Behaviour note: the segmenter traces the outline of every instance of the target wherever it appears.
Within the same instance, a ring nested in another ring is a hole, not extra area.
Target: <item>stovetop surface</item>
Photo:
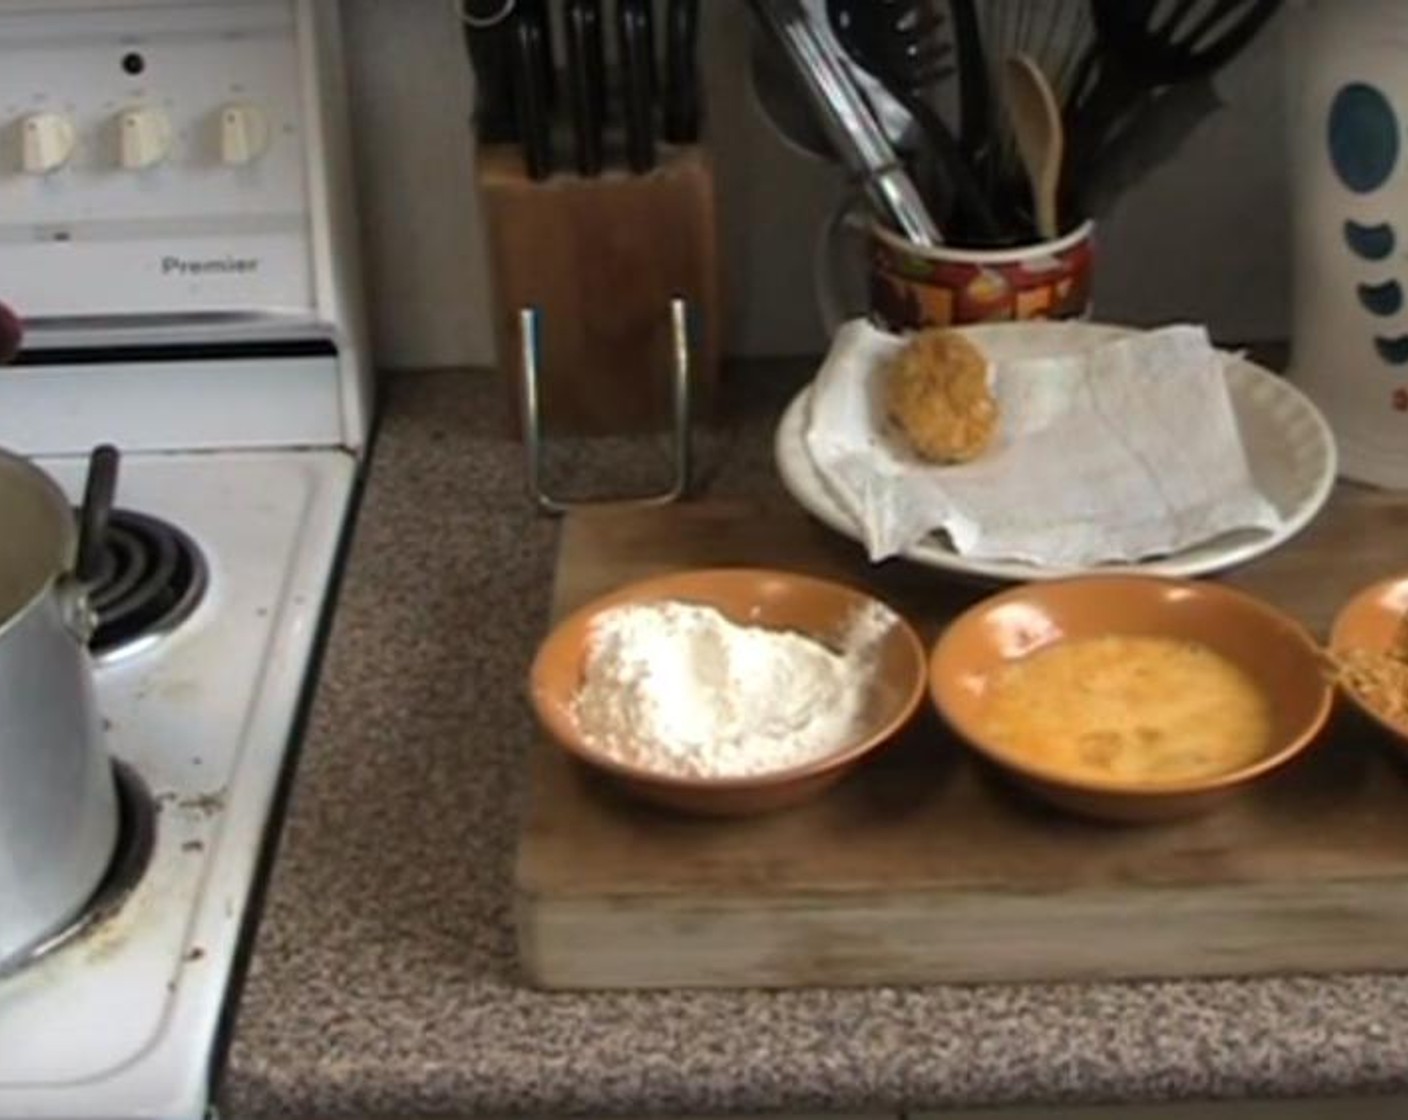
[[[159,807],[152,861],[138,888],[116,914],[33,966],[0,981],[0,1116],[72,1116],[80,1094],[105,1100],[105,1115],[197,1115],[203,1110],[209,1074],[209,1056],[272,798],[284,760],[355,476],[354,458],[336,449],[299,451],[135,455],[122,460],[117,503],[170,521],[196,541],[208,564],[209,587],[192,616],[156,646],[96,667],[97,693],[109,750],[144,782]],[[73,498],[80,494],[86,463],[77,458],[40,460]]]

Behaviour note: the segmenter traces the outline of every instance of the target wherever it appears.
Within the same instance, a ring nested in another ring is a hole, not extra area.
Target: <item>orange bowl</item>
[[[1408,574],[1382,579],[1357,593],[1340,609],[1332,626],[1329,645],[1332,655],[1354,650],[1386,652],[1392,648],[1397,630],[1408,611]],[[1408,754],[1408,720],[1396,719],[1362,699],[1354,689],[1342,685],[1340,690],[1356,707],[1389,732],[1396,746]]]
[[[1020,586],[982,601],[961,615],[944,633],[931,653],[929,677],[932,699],[945,719],[973,748],[1011,778],[1048,802],[1082,815],[1120,822],[1151,822],[1205,813],[1252,781],[1282,766],[1304,750],[1322,729],[1332,708],[1333,692],[1319,649],[1307,629],[1262,601],[1224,585],[1153,577],[1111,575],[1084,577]],[[1011,663],[1059,642],[1106,635],[1155,636],[1196,642],[1212,649],[1246,672],[1269,702],[1273,724],[1269,749],[1252,763],[1227,773],[1176,783],[1145,783],[1087,778],[1044,767],[993,741],[982,729],[994,674]]]
[[[858,729],[850,741],[828,755],[799,766],[743,777],[678,777],[624,764],[596,749],[582,737],[573,714],[573,702],[581,686],[592,626],[601,613],[619,606],[673,600],[714,607],[734,623],[794,631],[828,643],[837,643],[857,611],[878,601],[864,592],[838,583],[783,571],[739,568],[684,571],[631,584],[590,603],[558,624],[540,647],[530,673],[530,698],[539,720],[559,745],[580,761],[609,776],[634,796],[667,807],[705,815],[741,815],[773,810],[808,800],[837,782],[900,730],[924,700],[925,651],[914,629],[899,616],[878,643],[876,669]]]

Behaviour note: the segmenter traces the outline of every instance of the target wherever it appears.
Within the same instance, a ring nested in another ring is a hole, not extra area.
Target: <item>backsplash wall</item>
[[[373,326],[380,363],[387,368],[492,364],[494,357],[483,241],[473,188],[473,152],[467,125],[473,91],[450,0],[345,0],[350,78]],[[1228,106],[1205,123],[1177,159],[1156,172],[1120,204],[1100,230],[1096,306],[1101,319],[1149,324],[1179,317],[1206,322],[1220,339],[1282,338],[1287,330],[1289,290],[1288,225],[1282,98],[1284,35],[1276,25],[1219,78],[1219,92]],[[706,0],[704,36],[710,143],[717,163],[730,320],[728,351],[744,355],[814,354],[825,344],[812,293],[812,254],[816,234],[844,187],[839,169],[794,151],[763,120],[747,80],[750,18],[742,0]]]

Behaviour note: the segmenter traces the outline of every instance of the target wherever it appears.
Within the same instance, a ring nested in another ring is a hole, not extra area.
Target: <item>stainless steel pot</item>
[[[87,643],[93,625],[79,568],[82,555],[94,555],[94,534],[103,534],[116,470],[115,452],[102,448],[94,457],[84,509],[82,541],[66,496],[46,474],[22,458],[0,451],[0,972],[76,917],[97,886],[112,858],[117,837],[118,811],[112,766],[103,745]]]

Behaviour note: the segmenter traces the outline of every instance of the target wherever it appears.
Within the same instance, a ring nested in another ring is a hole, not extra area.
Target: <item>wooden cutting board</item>
[[[520,961],[530,983],[548,988],[768,987],[1222,975],[1408,968],[1408,772],[1369,723],[1343,710],[1316,751],[1213,816],[1169,826],[1124,828],[1072,820],[1025,799],[966,753],[929,709],[908,735],[813,804],[765,817],[728,821],[691,819],[635,804],[541,738],[528,751],[529,795],[514,871]],[[869,566],[859,549],[800,514],[759,516],[742,507],[699,504],[573,515],[564,527],[555,594],[557,615],[627,581],[682,567],[743,564],[782,566],[868,585],[915,621],[926,640],[983,590],[916,566]],[[1293,612],[1323,636],[1338,606],[1360,585],[1408,566],[1408,498],[1344,487],[1313,526],[1290,544],[1228,578]]]

